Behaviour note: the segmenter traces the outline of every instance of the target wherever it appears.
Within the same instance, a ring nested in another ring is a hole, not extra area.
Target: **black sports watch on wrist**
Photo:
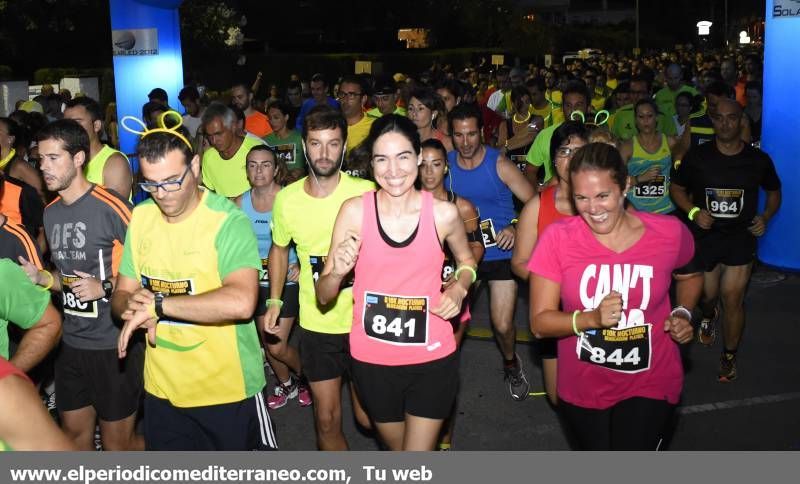
[[[107,300],[111,297],[113,290],[113,285],[110,279],[105,279],[101,281],[101,285],[104,292],[104,296]]]
[[[163,306],[164,297],[165,297],[163,293],[156,293],[155,296],[155,302],[154,302],[156,314],[159,320],[164,318]]]

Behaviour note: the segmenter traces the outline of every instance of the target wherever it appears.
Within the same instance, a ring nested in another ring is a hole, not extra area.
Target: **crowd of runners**
[[[671,417],[681,397],[683,374],[679,344],[723,342],[716,379],[728,384],[738,377],[737,354],[744,328],[743,296],[756,258],[756,243],[781,205],[781,185],[769,155],[761,150],[761,60],[758,54],[675,52],[632,58],[609,55],[549,67],[437,66],[415,74],[292,77],[286,84],[266,85],[266,75],[235,85],[215,99],[195,84],[181,90],[174,110],[166,92],[155,85],[141,111],[112,120],[95,99],[47,92],[0,121],[0,407],[24,409],[0,413],[0,447],[19,449],[190,450],[267,450],[280,448],[272,422],[289,402],[311,407],[320,450],[347,450],[342,400],[350,397],[356,421],[388,450],[449,450],[459,386],[459,353],[477,288],[486,285],[498,359],[511,405],[529,398],[531,368],[524,368],[516,348],[518,326],[531,328],[548,398],[578,450],[655,450],[670,431]],[[135,153],[115,150],[119,128],[137,133]],[[530,300],[529,325],[513,321],[519,290]],[[129,157],[138,159],[138,173],[132,173]],[[759,189],[766,192],[764,208],[758,206]]]

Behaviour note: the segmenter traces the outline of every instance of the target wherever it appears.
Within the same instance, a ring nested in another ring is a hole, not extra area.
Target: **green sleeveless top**
[[[116,153],[120,154],[127,159],[125,155],[105,144],[102,149],[90,160],[84,168],[84,172],[86,177],[89,182],[101,185],[103,185],[103,171],[106,163],[109,157]]]
[[[628,195],[629,200],[637,210],[663,214],[676,210],[669,196],[669,178],[672,161],[672,157],[667,138],[662,133],[660,146],[655,153],[648,152],[639,143],[638,136],[633,136],[633,151],[632,156],[628,162],[628,171],[630,175],[637,176],[642,174],[653,166],[659,166],[660,174],[656,179],[649,182],[642,182],[632,187]]]

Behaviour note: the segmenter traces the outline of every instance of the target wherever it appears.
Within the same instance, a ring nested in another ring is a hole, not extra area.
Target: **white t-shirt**
[[[183,125],[189,132],[192,137],[196,136],[198,130],[201,124],[201,118],[198,116],[191,116],[186,113],[183,117]]]

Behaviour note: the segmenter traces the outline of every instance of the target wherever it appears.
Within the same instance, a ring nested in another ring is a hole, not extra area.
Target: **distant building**
[[[398,40],[406,42],[406,48],[409,49],[426,48],[430,46],[429,39],[430,30],[421,28],[406,28],[398,30]]]
[[[555,25],[574,24],[593,24],[597,25],[616,24],[625,21],[635,21],[634,1],[630,0],[517,0],[518,5],[529,10],[528,15],[533,15],[537,21]]]

